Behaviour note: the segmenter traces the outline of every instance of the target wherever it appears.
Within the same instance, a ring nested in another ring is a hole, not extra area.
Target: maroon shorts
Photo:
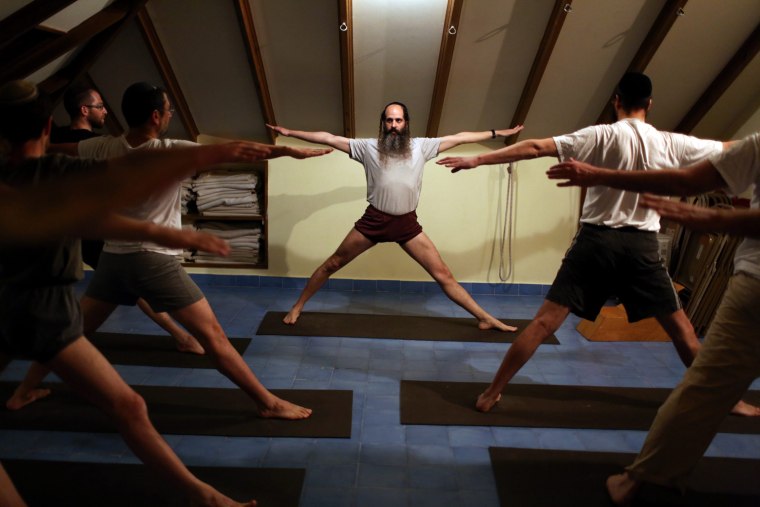
[[[364,215],[355,223],[355,229],[372,241],[376,243],[387,242],[395,242],[402,244],[412,239],[422,232],[422,228],[417,219],[416,210],[402,215],[392,215],[382,212],[371,205],[366,208]]]

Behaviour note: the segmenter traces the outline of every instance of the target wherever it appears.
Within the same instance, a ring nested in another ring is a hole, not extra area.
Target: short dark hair
[[[649,105],[649,101],[652,95],[652,84],[650,78],[643,73],[635,72],[629,72],[624,75],[619,82],[615,92],[619,99],[624,110],[629,111],[636,109],[646,109]]]
[[[132,128],[141,126],[145,124],[154,110],[163,111],[164,105],[164,97],[166,93],[165,89],[161,87],[157,87],[145,82],[138,82],[129,86],[125,91],[123,95],[121,104],[122,112],[129,127]]]
[[[39,90],[36,85],[28,81],[18,80],[6,83],[0,87],[0,136],[16,146],[28,141],[40,138],[51,117],[52,103],[48,95]]]
[[[91,94],[94,90],[90,87],[82,85],[76,85],[67,89],[64,94],[63,101],[64,108],[71,118],[74,119],[79,113],[81,106],[86,104]]]

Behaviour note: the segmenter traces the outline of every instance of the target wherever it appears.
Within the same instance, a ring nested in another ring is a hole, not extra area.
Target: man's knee
[[[322,269],[329,275],[330,275],[336,272],[346,265],[346,261],[344,257],[337,254],[334,254],[323,264]]]
[[[125,421],[140,421],[148,418],[148,411],[146,403],[142,396],[137,393],[133,389],[129,388],[115,400],[114,414],[117,419]]]

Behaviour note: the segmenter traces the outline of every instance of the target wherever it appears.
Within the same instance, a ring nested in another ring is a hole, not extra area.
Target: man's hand
[[[516,126],[508,129],[498,130],[495,131],[496,135],[499,136],[508,137],[513,135],[519,132],[524,129],[523,125],[518,125]]]
[[[551,167],[546,173],[549,179],[568,180],[556,183],[558,187],[578,186],[583,187],[588,187],[598,185],[597,178],[601,170],[589,164],[572,159],[562,162]]]
[[[333,148],[300,148],[287,146],[286,149],[286,155],[296,159],[302,159],[320,156],[333,152]]]
[[[221,256],[227,256],[230,251],[229,243],[225,240],[211,234],[187,229],[177,229],[160,226],[151,240],[161,245],[173,248],[193,249]]]
[[[463,169],[470,169],[478,167],[477,157],[447,157],[436,162],[436,164],[445,166],[451,168],[451,172],[455,173]]]
[[[267,159],[271,157],[273,146],[249,141],[236,141],[218,145],[223,151],[222,157],[225,162],[249,162]]]
[[[663,218],[674,221],[681,224],[690,229],[697,231],[710,231],[715,230],[715,220],[720,210],[692,205],[682,202],[653,196],[648,194],[643,194],[638,202],[644,207],[654,210]]]
[[[274,125],[266,124],[266,128],[267,127],[272,130],[278,134],[287,137],[291,136],[290,135],[290,130],[283,127]]]

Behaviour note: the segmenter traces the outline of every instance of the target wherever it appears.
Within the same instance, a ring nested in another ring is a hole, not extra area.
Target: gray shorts
[[[97,269],[86,291],[87,296],[97,300],[119,305],[135,305],[139,298],[145,299],[155,312],[168,312],[184,308],[204,298],[203,293],[185,271],[175,256],[149,252],[117,254],[103,252],[100,257]]]
[[[44,363],[52,359],[64,348],[83,335],[82,326],[82,316],[77,298],[71,285],[63,285],[31,288],[12,286],[0,286],[0,350],[12,356],[32,359]]]

